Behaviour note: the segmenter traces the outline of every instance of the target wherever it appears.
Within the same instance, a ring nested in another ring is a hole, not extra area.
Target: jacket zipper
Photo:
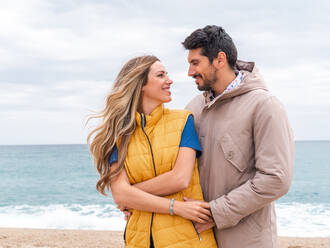
[[[153,152],[150,140],[145,130],[146,120],[144,113],[139,114],[141,115],[141,124],[142,130],[146,137],[149,145],[152,158],[152,160],[154,171],[154,175],[157,176],[155,164]],[[152,238],[152,230],[153,218],[154,214],[153,212],[151,218],[150,231],[150,235]],[[150,247],[150,244],[149,245]]]

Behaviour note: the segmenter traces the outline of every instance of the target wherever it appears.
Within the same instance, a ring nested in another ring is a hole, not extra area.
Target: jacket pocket
[[[238,146],[235,143],[229,134],[227,133],[220,138],[219,142],[220,146],[223,151],[226,160],[230,162],[239,172],[244,172],[247,168],[247,161],[245,161],[244,157]]]
[[[241,222],[246,223],[248,227],[249,230],[255,233],[257,232],[258,233],[262,231],[262,228],[257,222],[254,218],[253,215],[250,215],[243,218]]]

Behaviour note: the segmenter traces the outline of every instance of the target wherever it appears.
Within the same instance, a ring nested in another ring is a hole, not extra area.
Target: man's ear
[[[213,64],[217,69],[220,69],[224,67],[227,62],[226,54],[224,52],[220,51],[217,56],[215,59],[214,57]]]

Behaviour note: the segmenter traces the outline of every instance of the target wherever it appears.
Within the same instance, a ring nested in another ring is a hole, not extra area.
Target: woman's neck
[[[142,102],[142,110],[141,108],[142,112],[146,115],[150,115],[160,104],[161,106],[161,103],[151,102]]]

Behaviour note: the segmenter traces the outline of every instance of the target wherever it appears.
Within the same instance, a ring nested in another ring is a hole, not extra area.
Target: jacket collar
[[[241,83],[236,87],[230,91],[218,96],[214,98],[210,97],[214,94],[210,91],[203,92],[205,99],[205,108],[209,108],[216,103],[218,103],[226,99],[232,98],[236,96],[241,95],[250,91],[258,89],[262,89],[267,90],[266,84],[265,84],[264,80],[256,67],[254,62],[248,62],[237,60],[235,67],[235,69],[241,72],[243,77]]]
[[[145,115],[142,113],[136,112],[136,120],[137,126],[142,127],[142,122],[144,116],[144,127],[148,127],[153,126],[160,120],[162,116],[164,111],[164,107],[162,103],[161,105],[160,105],[154,109],[150,115]]]

